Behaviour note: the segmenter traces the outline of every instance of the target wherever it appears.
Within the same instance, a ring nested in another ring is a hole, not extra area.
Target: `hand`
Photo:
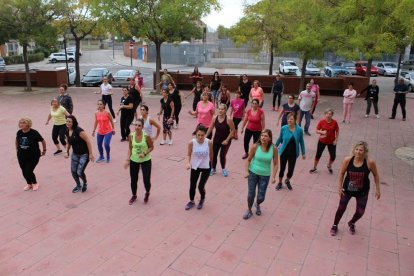
[[[344,194],[342,187],[341,187],[338,189],[339,195],[341,198]]]
[[[306,159],[306,155],[302,155],[302,159],[305,160]]]
[[[271,179],[272,183],[272,184],[276,183],[276,177],[272,177],[272,181]]]
[[[95,131],[92,132],[92,137],[95,137]]]
[[[228,140],[227,142],[226,140],[222,142],[222,145],[225,145],[223,146],[228,145]]]
[[[49,124],[49,121],[48,121],[44,124],[47,125]]]
[[[186,166],[186,168],[188,171],[191,167],[190,163],[188,162]]]
[[[46,152],[46,150],[44,150],[41,152],[41,156],[45,156]]]
[[[64,156],[64,158],[68,159],[67,158],[69,157],[69,153],[67,151]]]
[[[90,154],[89,156],[89,160],[92,162],[96,161],[95,160],[95,158],[93,154]]]
[[[128,160],[126,160],[124,165],[124,169],[127,169],[129,167],[130,163],[130,161]]]
[[[376,189],[375,193],[375,197],[378,201],[380,199],[381,195],[381,193],[379,189]]]
[[[98,94],[100,92],[96,91],[95,90],[94,94]]]
[[[115,130],[112,130],[112,135],[115,135]]]
[[[142,158],[141,159],[145,157],[145,154],[142,153],[138,155],[138,158]]]
[[[337,141],[335,139],[333,142],[333,145],[336,145],[337,143]]]

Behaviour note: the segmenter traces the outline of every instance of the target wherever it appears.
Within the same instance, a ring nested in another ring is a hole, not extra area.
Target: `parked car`
[[[368,62],[366,61],[357,61],[355,64],[356,74],[359,75],[366,76]],[[371,76],[378,76],[378,69],[373,65],[371,65]]]
[[[305,74],[307,75],[316,76],[320,76],[321,74],[321,70],[316,65],[312,63],[308,63],[306,66],[306,69]]]
[[[400,71],[400,76],[399,78],[404,80],[404,83],[408,86],[408,90],[411,92],[414,92],[414,71],[402,71],[401,73]]]
[[[65,55],[65,53],[60,53],[60,52],[58,53],[52,53],[49,57],[48,59],[50,63],[62,62],[66,61],[66,59],[70,62],[74,62],[75,60],[75,56],[68,53],[68,55]]]
[[[6,65],[4,60],[1,56],[0,59],[0,71],[5,71],[6,69]]]
[[[337,77],[341,75],[352,75],[352,73],[347,69],[341,66],[328,66],[324,68],[324,73],[325,77]]]
[[[130,70],[120,70],[115,73],[112,80],[112,86],[116,87],[127,86],[129,85],[130,80],[134,78],[137,71],[132,69]]]
[[[100,86],[102,83],[104,77],[107,77],[109,83],[112,83],[113,76],[112,75],[107,68],[92,68],[84,75],[81,81],[81,85],[82,87],[89,86],[89,87],[96,86]]]
[[[389,76],[396,76],[397,72],[397,64],[393,62],[378,62],[376,66],[380,75]]]
[[[300,74],[300,72],[299,68],[294,61],[282,61],[279,66],[279,71],[281,74],[285,74],[298,75]]]
[[[66,50],[67,53],[75,53],[76,51],[76,47],[67,47]],[[79,55],[82,56],[82,52],[80,48],[79,51]]]
[[[401,64],[401,69],[406,70],[414,70],[414,60],[405,60],[407,61],[403,61]]]
[[[353,61],[340,61],[332,64],[331,66],[342,67],[346,68],[347,70],[351,72],[352,75],[356,75],[355,62]]]
[[[73,85],[75,84],[76,76],[76,71],[75,67],[70,66],[69,68],[68,66],[68,74],[69,72],[68,77],[69,75],[68,85]],[[66,67],[57,67],[56,70],[66,70]]]

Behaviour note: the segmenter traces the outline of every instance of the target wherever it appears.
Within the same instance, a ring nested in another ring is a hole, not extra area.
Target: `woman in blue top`
[[[299,156],[299,152],[303,153],[301,158],[306,159],[305,150],[305,146],[303,138],[303,131],[301,127],[296,124],[296,119],[294,113],[289,113],[287,116],[287,122],[289,123],[281,128],[280,135],[276,143],[279,149],[280,161],[279,182],[276,187],[276,190],[280,190],[282,187],[282,182],[286,165],[288,163],[288,169],[287,178],[285,179],[285,183],[288,189],[293,190],[290,181],[294,171],[296,160]]]
[[[243,219],[247,220],[253,215],[252,208],[256,194],[256,186],[258,190],[256,202],[256,215],[260,216],[261,214],[260,204],[265,200],[265,196],[270,177],[272,174],[272,183],[276,183],[276,174],[278,167],[278,150],[272,143],[272,133],[270,129],[266,129],[261,132],[259,141],[250,149],[246,164],[246,173],[245,177],[248,178],[248,194],[247,199],[248,205],[248,209],[243,216]],[[271,166],[273,160],[273,173]]]

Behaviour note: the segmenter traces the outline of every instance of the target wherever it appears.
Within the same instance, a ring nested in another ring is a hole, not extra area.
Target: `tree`
[[[117,1],[109,0],[92,0],[94,4],[93,14],[101,16],[115,25],[122,24],[127,24],[130,34],[138,37],[142,37],[154,43],[156,48],[156,83],[159,83],[161,66],[161,45],[165,42],[171,42],[184,40],[188,40],[193,37],[202,37],[201,17],[210,12],[211,8],[218,8],[218,0],[143,0],[139,1],[133,0],[121,0]]]
[[[219,39],[227,39],[229,36],[229,29],[225,27],[222,25],[218,25],[217,29],[216,31]]]
[[[45,41],[56,40],[55,32],[51,23],[58,13],[59,11],[59,2],[56,0],[11,0],[3,3],[0,9],[0,25],[2,30],[10,30],[10,32],[4,32],[9,34],[9,38],[18,40],[23,49],[23,58],[25,66],[26,78],[26,91],[31,91],[31,82],[28,59],[28,47],[30,43],[35,42],[47,43]]]

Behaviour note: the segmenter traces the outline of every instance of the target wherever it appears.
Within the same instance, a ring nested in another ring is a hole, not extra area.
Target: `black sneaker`
[[[54,153],[55,156],[62,153],[64,151],[60,150],[58,150],[55,152]]]
[[[261,214],[261,209],[259,204],[256,203],[256,214],[257,216],[261,216],[262,212]]]
[[[193,208],[195,205],[195,203],[190,201],[190,202],[187,203],[185,207],[185,210],[189,210]]]
[[[275,188],[277,190],[283,189],[282,188],[282,183],[278,183]]]
[[[355,224],[350,221],[348,223],[349,229],[349,233],[350,231],[351,235],[354,235],[355,233]]]
[[[243,218],[245,220],[246,220],[250,218],[250,216],[251,218],[253,214],[251,210],[248,210],[244,213]]]
[[[286,185],[289,190],[292,190],[292,187],[289,179],[286,179],[285,182]]]
[[[331,236],[335,236],[337,234],[338,228],[336,225],[333,225],[331,228],[330,232]]]
[[[83,184],[82,189],[82,193],[85,192],[86,192],[87,188],[87,184],[85,184],[87,183]]]
[[[327,166],[328,170],[330,174],[333,174],[333,171],[331,166]]]
[[[311,136],[311,134],[307,131],[305,131],[305,134],[309,136]]]
[[[136,195],[133,195],[129,201],[129,205],[131,205],[136,201],[137,197]]]
[[[317,169],[315,168],[312,169],[308,172],[312,174],[317,172]]]
[[[81,191],[81,186],[75,186],[75,188],[73,188],[72,193],[76,193]]]
[[[203,208],[204,200],[205,199],[201,199],[199,202],[198,206],[197,204],[197,209],[199,209],[199,210]]]
[[[150,193],[148,192],[146,192],[145,195],[144,199],[144,203],[147,203],[149,198]]]

